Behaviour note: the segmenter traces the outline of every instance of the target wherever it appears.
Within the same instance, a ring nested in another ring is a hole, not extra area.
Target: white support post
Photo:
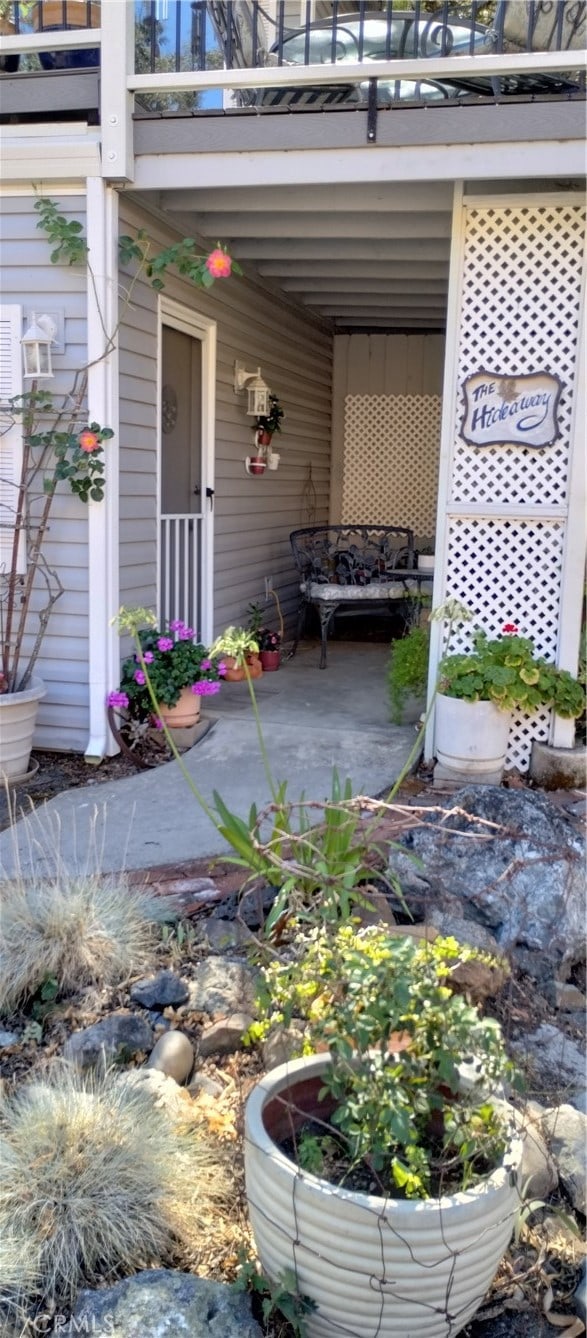
[[[584,255],[582,294],[577,345],[574,409],[571,431],[568,490],[568,509],[561,579],[561,597],[557,665],[575,674],[581,650],[580,646],[587,537],[587,504],[585,471],[586,421],[585,369],[587,347],[585,308],[587,297],[587,249]],[[572,747],[575,739],[575,721],[564,719],[553,714],[550,743],[556,748]]]
[[[450,263],[442,405],[442,419],[435,550],[435,566],[432,603],[434,609],[446,596],[447,560],[446,556],[449,494],[454,441],[454,430],[456,410],[458,350],[463,264],[464,230],[463,181],[458,181],[454,184]],[[432,700],[436,685],[438,665],[442,652],[442,625],[433,621],[431,625],[429,662],[428,703]],[[429,762],[434,755],[434,712],[432,712],[426,729],[424,755]]]
[[[133,181],[134,177],[133,112],[134,95],[128,91],[127,82],[134,74],[134,43],[135,7],[131,0],[109,0],[102,7],[101,84],[102,172],[105,179]]]
[[[113,429],[114,437],[104,444],[105,464],[105,499],[101,502],[88,502],[88,578],[89,738],[85,753],[87,760],[96,761],[117,751],[108,728],[105,705],[107,693],[118,685],[120,656],[118,633],[110,624],[119,602],[118,557],[119,483],[118,351],[116,338],[114,349],[103,356],[108,338],[116,330],[118,299],[118,198],[114,189],[106,185],[100,176],[87,179],[87,232],[88,254],[87,307],[88,342],[88,419]]]

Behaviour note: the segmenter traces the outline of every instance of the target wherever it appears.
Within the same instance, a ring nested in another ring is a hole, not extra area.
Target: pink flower
[[[155,728],[161,730],[163,727],[162,721],[157,717],[152,717],[152,723]]]
[[[174,620],[169,623],[169,630],[175,632],[181,632],[185,627],[185,623],[181,620]]]
[[[151,664],[154,659],[154,655],[152,651],[144,651],[143,656],[144,662],[147,664]]]
[[[229,277],[231,273],[232,265],[231,257],[224,251],[220,248],[215,248],[208,256],[205,263],[209,272],[214,278]]]
[[[217,682],[206,680],[200,680],[200,681],[192,685],[191,692],[199,696],[208,695],[214,695],[218,693],[220,689],[220,684]]]
[[[194,635],[193,629],[189,627],[182,624],[182,625],[177,631],[177,635],[179,640],[191,640]]]
[[[172,638],[166,637],[160,637],[157,642],[157,647],[160,651],[164,652],[173,649],[174,643]]]
[[[129,699],[126,693],[122,691],[113,691],[108,694],[107,701],[107,706],[114,708],[126,708],[129,704]]]
[[[143,686],[146,682],[145,674],[141,669],[137,669],[134,674],[134,678],[138,685]]]
[[[518,626],[513,623],[505,623],[502,628],[502,632],[508,634],[518,634],[519,630]]]
[[[80,448],[87,453],[95,452],[100,446],[100,442],[96,434],[89,429],[85,429],[80,435],[78,439]]]
[[[212,662],[208,657],[202,660],[200,667],[202,671],[206,671],[212,669]]]
[[[222,677],[226,674],[226,664],[222,661],[220,661],[217,666],[217,671],[218,675]]]

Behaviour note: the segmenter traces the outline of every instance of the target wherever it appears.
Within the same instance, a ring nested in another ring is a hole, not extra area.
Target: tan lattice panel
[[[564,503],[567,495],[569,445],[573,400],[576,381],[576,349],[581,297],[581,275],[585,212],[580,206],[570,205],[470,208],[467,212],[458,375],[457,416],[451,490],[451,500],[456,503]],[[464,378],[479,370],[510,375],[546,370],[557,375],[564,383],[559,408],[561,435],[556,444],[541,451],[509,444],[475,450],[460,440],[460,427],[464,406],[462,390]]]
[[[345,397],[344,473],[341,523],[394,524],[411,527],[417,536],[434,536],[436,517],[441,415],[441,398],[437,396],[404,396],[365,395]]]
[[[557,646],[564,530],[564,521],[530,521],[472,518],[452,518],[448,528],[448,564],[450,593],[468,606],[474,614],[476,626],[481,627],[492,637],[500,634],[504,622],[515,622],[522,635],[532,636],[539,654],[554,662]],[[529,717],[521,715],[514,719],[510,733],[508,764],[524,771],[528,768],[532,739],[548,739],[549,712],[545,710]],[[471,637],[469,624],[455,630],[451,639],[451,652],[470,649]]]

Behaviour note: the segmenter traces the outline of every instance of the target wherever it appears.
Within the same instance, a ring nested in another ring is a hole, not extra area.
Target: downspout
[[[118,196],[99,176],[87,179],[87,232],[88,254],[87,294],[87,342],[89,367],[88,380],[88,418],[113,429],[114,437],[105,443],[105,496],[103,501],[88,503],[88,640],[89,736],[85,752],[86,761],[96,763],[118,751],[108,728],[105,705],[107,692],[118,685],[120,659],[118,634],[110,624],[119,604],[118,539],[119,515],[119,446],[118,339],[113,350],[103,357],[107,338],[116,328],[118,300]]]

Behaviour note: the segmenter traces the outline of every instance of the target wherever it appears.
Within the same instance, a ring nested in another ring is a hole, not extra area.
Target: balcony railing
[[[11,7],[12,22],[1,22],[3,61],[17,63],[19,73],[98,68],[105,41],[102,84],[110,83],[110,99],[115,76],[121,84],[116,106],[128,105],[129,96],[141,114],[187,114],[252,109],[258,111],[336,107],[422,105],[426,103],[584,96],[587,5],[579,0],[471,0],[402,0],[331,0],[136,0],[133,10],[120,0],[44,0],[39,4],[18,0]]]

